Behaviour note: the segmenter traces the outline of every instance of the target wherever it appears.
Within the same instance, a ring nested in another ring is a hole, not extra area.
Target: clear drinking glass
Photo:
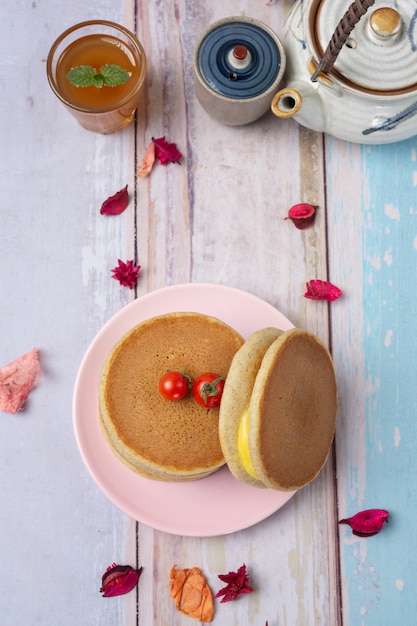
[[[105,134],[111,133],[123,128],[133,121],[135,112],[139,105],[146,77],[146,56],[143,47],[135,35],[123,26],[104,20],[93,20],[76,24],[61,34],[52,46],[47,59],[47,76],[52,90],[70,112],[85,129],[95,132]],[[73,67],[90,66],[99,74],[101,67],[111,63],[128,71],[129,77],[125,83],[114,86],[104,85],[100,87],[93,86],[83,87],[74,85],[67,79],[67,74]]]

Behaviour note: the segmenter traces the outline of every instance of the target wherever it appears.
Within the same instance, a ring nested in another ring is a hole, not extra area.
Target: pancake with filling
[[[248,472],[245,468],[246,463],[242,463],[242,456],[249,457],[249,452],[239,444],[243,439],[247,441],[247,436],[249,409],[254,383],[266,351],[273,342],[281,335],[282,331],[275,328],[266,328],[255,332],[249,337],[235,355],[233,359],[223,393],[219,421],[219,431],[221,444],[229,469],[237,479],[257,487],[264,487],[263,483]]]
[[[274,340],[270,329],[264,329],[248,339],[234,358],[228,375],[222,400],[220,416],[220,438],[226,460],[235,478],[256,486],[284,490],[296,490],[307,484],[315,478],[326,461],[334,438],[337,403],[336,381],[331,356],[322,341],[311,333],[300,329],[292,329],[281,334]],[[236,398],[248,367],[255,369],[260,361],[259,368],[255,375],[251,373],[250,378],[253,382],[250,393],[246,391],[245,401],[238,406]],[[262,340],[266,349],[262,358]],[[242,358],[246,351],[248,359]]]
[[[127,333],[111,350],[101,373],[99,396],[99,413],[102,430],[113,452],[128,466],[138,473],[154,479],[178,481],[202,478],[218,470],[225,462],[219,439],[218,428],[219,409],[200,408],[190,393],[181,401],[168,401],[160,395],[158,386],[161,376],[167,371],[182,371],[193,379],[203,372],[212,371],[226,377],[233,357],[244,341],[237,332],[218,319],[197,313],[169,313],[152,318],[140,324]]]

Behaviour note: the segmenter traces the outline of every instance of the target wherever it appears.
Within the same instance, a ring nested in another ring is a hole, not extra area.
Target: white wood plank
[[[108,276],[118,255],[125,251],[131,211],[115,222],[105,221],[98,213],[102,201],[133,178],[131,163],[132,133],[127,131],[108,139],[84,132],[55,99],[46,81],[45,60],[50,44],[63,29],[96,13],[118,20],[123,18],[123,6],[112,2],[83,5],[56,3],[52,13],[50,5],[4,2],[1,7],[1,72],[8,95],[3,98],[1,108],[2,199],[1,206],[2,236],[0,281],[2,330],[0,344],[1,363],[6,364],[35,345],[39,348],[42,372],[40,383],[31,395],[25,411],[15,416],[3,414],[0,425],[2,505],[0,514],[2,563],[9,563],[1,591],[2,621],[19,626],[26,624],[79,624],[128,623],[129,605],[136,602],[134,597],[107,603],[99,594],[102,572],[114,560],[131,560],[128,537],[133,535],[132,522],[105,498],[90,478],[76,449],[72,426],[71,397],[77,367],[90,341],[106,320],[130,298]]]
[[[211,21],[225,16],[200,7],[193,12],[193,31],[187,31],[187,5],[180,4],[177,18],[165,7],[149,6],[149,23],[166,25],[165,37],[160,35],[151,55],[156,68],[167,67],[169,82],[163,87],[157,79],[150,84],[148,135],[143,142],[144,129],[140,127],[140,142],[144,147],[158,125],[170,141],[175,141],[186,157],[180,167],[156,168],[149,179],[138,181],[138,213],[141,217],[138,235],[138,258],[146,259],[148,288],[188,281],[220,282],[247,290],[274,304],[296,324],[309,327],[327,340],[327,306],[306,301],[303,297],[306,279],[326,277],[325,213],[322,180],[322,149],[320,136],[299,129],[294,123],[282,123],[269,116],[248,127],[230,128],[218,124],[203,111],[193,96],[192,66],[193,44]],[[244,560],[252,571],[256,592],[243,602],[217,607],[215,622],[255,624],[282,624],[337,623],[338,611],[335,547],[333,475],[330,461],[328,470],[311,486],[302,491],[283,510],[253,529],[228,536],[201,540],[172,537],[139,527],[139,559],[147,571],[156,559],[148,547],[153,540],[158,563],[153,582],[144,576],[141,589],[143,597],[161,598],[157,614],[153,602],[145,602],[141,615],[146,625],[157,619],[164,623],[186,624],[189,620],[176,614],[167,589],[170,568],[176,563],[181,567],[202,566],[214,590],[219,588],[217,574],[237,568]],[[302,233],[284,219],[291,205],[303,201],[321,205],[314,230]],[[255,11],[251,12],[260,19],[267,17],[265,6]],[[148,216],[142,199],[150,199]],[[175,52],[183,64],[173,62]]]

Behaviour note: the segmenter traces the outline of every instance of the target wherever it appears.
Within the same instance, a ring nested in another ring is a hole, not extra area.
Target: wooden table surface
[[[269,113],[249,127],[230,128],[213,121],[199,105],[194,94],[192,62],[196,42],[206,28],[219,18],[243,14],[263,21],[280,34],[291,3],[282,1],[242,0],[195,2],[191,0],[110,0],[34,2],[3,0],[0,9],[1,142],[0,303],[1,318],[0,367],[37,346],[43,372],[22,413],[0,415],[0,554],[3,571],[0,586],[1,624],[16,626],[185,626],[194,622],[176,611],[168,593],[170,566],[202,568],[215,592],[222,586],[217,575],[247,564],[255,592],[229,604],[217,604],[213,624],[233,626],[311,626],[415,624],[417,610],[416,575],[416,360],[417,152],[415,139],[384,146],[358,146],[304,129],[293,120],[279,120]],[[340,405],[334,449],[324,470],[314,482],[297,493],[283,508],[253,527],[226,535],[205,538],[180,536],[152,529],[118,509],[97,486],[81,458],[75,439],[72,420],[72,397],[76,375],[85,352],[104,324],[133,299],[166,286],[192,282],[215,283],[242,289],[271,303],[297,326],[312,330],[330,346],[337,375]],[[50,45],[66,27],[93,18],[110,19],[137,31],[149,58],[145,104],[132,127],[105,137],[83,130],[55,98],[46,81],[45,62]],[[144,567],[138,590],[117,598],[102,598],[99,592],[103,571],[114,561]],[[140,181],[134,174],[152,136],[175,142],[184,156],[181,165],[156,166],[149,177]],[[391,522],[376,537],[360,538],[336,521],[368,508],[388,508]],[[304,299],[305,283],[312,278],[327,279],[341,288],[344,296],[331,304]],[[134,259],[143,267],[136,291],[121,287],[109,274],[118,259]],[[314,228],[299,232],[285,217],[290,206],[305,201],[319,206]],[[105,217],[98,212],[104,199],[129,184],[130,204],[121,216]]]

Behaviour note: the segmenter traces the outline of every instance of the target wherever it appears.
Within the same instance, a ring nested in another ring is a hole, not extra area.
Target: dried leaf
[[[318,207],[310,204],[305,203],[301,203],[293,206],[289,209],[288,217],[284,219],[290,219],[293,223],[297,229],[303,230],[313,225],[315,220],[316,212]]]
[[[339,524],[348,524],[352,529],[353,534],[362,537],[369,537],[377,534],[382,530],[384,523],[388,523],[389,519],[389,512],[382,509],[369,509],[357,513],[351,517],[339,521]]]
[[[129,260],[125,263],[118,259],[118,266],[117,266],[111,270],[112,274],[112,278],[117,279],[122,286],[126,286],[133,289],[137,282],[138,277],[140,276],[139,272],[142,266],[138,265],[134,265],[134,260]]]
[[[249,585],[249,577],[246,571],[246,566],[244,563],[238,570],[237,572],[230,572],[227,574],[217,576],[223,581],[227,583],[225,587],[221,589],[216,593],[216,597],[222,597],[221,603],[237,600],[240,594],[252,593],[253,589]]]
[[[0,369],[0,410],[14,414],[20,410],[24,404],[31,390],[38,382],[40,375],[40,367],[37,348],[34,349]]]
[[[199,568],[196,567],[183,569],[177,569],[173,566],[170,573],[170,592],[175,604],[177,610],[186,615],[197,619],[201,622],[211,622],[214,612],[213,599],[212,594],[205,577]]]
[[[342,291],[337,287],[331,283],[326,281],[320,280],[311,280],[306,283],[306,287],[307,291],[303,296],[309,299],[320,300],[325,300],[331,302],[337,299],[342,295]]]
[[[103,593],[103,597],[111,597],[125,594],[134,588],[137,584],[143,568],[142,567],[137,570],[128,565],[117,565],[114,563],[108,567],[102,577],[102,585],[99,591]]]
[[[155,161],[156,155],[156,149],[154,141],[151,141],[140,164],[138,165],[137,170],[137,174],[136,172],[137,177],[142,178],[148,176],[152,169]]]
[[[113,215],[117,215],[121,213],[125,210],[128,205],[129,200],[128,191],[128,184],[123,189],[119,191],[115,194],[104,201],[100,209],[100,214]]]
[[[179,163],[182,157],[182,155],[177,148],[175,143],[168,143],[165,139],[165,137],[157,138],[152,137],[152,140],[155,145],[156,156],[159,160],[162,165],[169,163],[167,162]]]

